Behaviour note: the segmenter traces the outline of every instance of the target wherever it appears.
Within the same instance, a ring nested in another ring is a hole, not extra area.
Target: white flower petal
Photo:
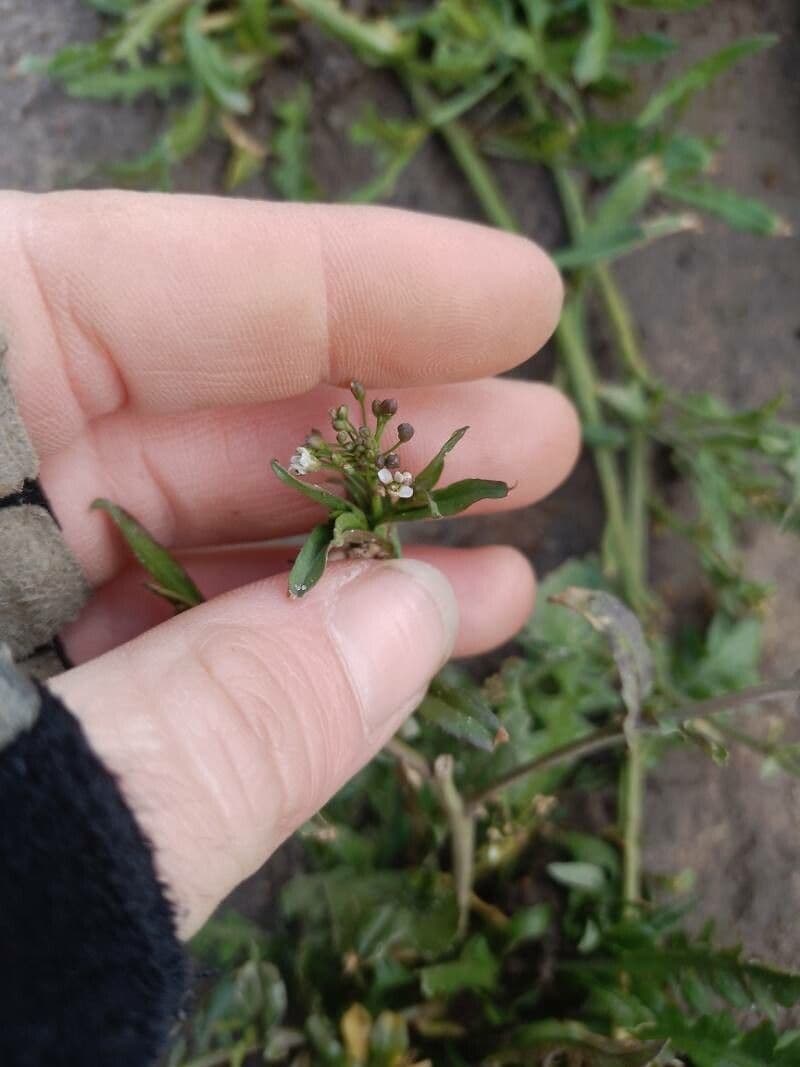
[[[384,485],[389,485],[393,480],[392,473],[388,469],[384,467],[378,471],[378,478],[380,482]]]
[[[405,499],[411,498],[414,494],[414,490],[408,485],[403,485],[398,488],[397,493],[398,497]]]

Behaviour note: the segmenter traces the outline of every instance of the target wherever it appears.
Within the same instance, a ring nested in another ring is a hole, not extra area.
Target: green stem
[[[642,734],[636,733],[628,737],[628,755],[621,782],[621,825],[623,840],[623,903],[626,914],[635,913],[642,899],[642,878],[641,847],[643,816],[645,773],[645,763]]]
[[[519,227],[496,184],[493,174],[479,153],[471,135],[459,121],[451,121],[438,124],[435,130],[442,136],[460,167],[481,205],[488,220],[501,229],[512,232],[519,232]],[[437,105],[436,99],[424,85],[412,79],[407,79],[406,84],[414,105],[427,122]]]
[[[592,273],[602,299],[605,311],[611,325],[621,362],[631,375],[644,384],[653,384],[649,369],[641,354],[634,325],[626,302],[617,285],[610,268],[602,264],[594,265]]]
[[[535,773],[542,772],[565,763],[621,745],[625,743],[625,734],[619,726],[614,725],[596,731],[588,736],[569,742],[549,752],[514,767],[468,798],[466,804],[466,812],[473,815],[479,807],[499,794],[507,788]]]
[[[634,610],[641,609],[646,598],[640,575],[640,569],[633,558],[634,546],[628,527],[621,480],[615,458],[608,449],[600,447],[595,449],[594,457],[606,512],[606,519],[614,554],[614,563],[618,572],[624,595]],[[583,302],[581,296],[573,296],[566,303],[556,335],[556,342],[569,374],[576,403],[585,424],[594,425],[601,421],[601,411],[598,399],[595,373],[585,340],[583,326]]]

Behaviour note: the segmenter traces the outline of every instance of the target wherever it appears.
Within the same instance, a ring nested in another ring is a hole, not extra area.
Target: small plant
[[[414,426],[402,422],[386,437],[399,406],[394,398],[372,401],[371,408],[375,426],[370,425],[363,384],[353,381],[350,389],[359,406],[360,420],[355,425],[345,404],[329,411],[335,442],[328,442],[319,431],[313,430],[293,455],[287,469],[274,459],[271,467],[278,478],[328,510],[330,519],[314,528],[300,552],[289,576],[289,594],[301,598],[319,581],[331,556],[356,558],[391,558],[401,555],[395,524],[456,515],[483,499],[503,499],[510,491],[505,482],[466,478],[441,489],[436,488],[443,473],[446,456],[463,438],[469,427],[458,428],[417,476],[402,468],[402,448],[414,437]],[[344,490],[341,495],[305,480],[308,475],[331,478]]]

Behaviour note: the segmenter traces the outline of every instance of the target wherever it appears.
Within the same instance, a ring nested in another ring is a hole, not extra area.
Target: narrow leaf
[[[308,483],[293,475],[276,460],[272,460],[271,466],[274,473],[283,483],[296,489],[317,503],[337,514],[351,507],[345,499],[313,483]]]
[[[92,509],[104,511],[112,518],[137,560],[154,580],[153,590],[168,599],[179,612],[204,602],[204,598],[186,571],[163,546],[159,544],[137,520],[124,509],[103,498],[92,501]]]
[[[606,72],[609,53],[613,37],[613,24],[608,0],[587,0],[591,27],[582,42],[575,60],[573,71],[577,83],[581,86],[586,86],[599,80]]]
[[[777,37],[765,34],[742,39],[701,60],[676,77],[651,98],[639,117],[638,122],[640,126],[649,126],[661,120],[667,111],[673,107],[685,105],[694,94],[704,89],[741,59],[758,52],[776,43]]]
[[[789,236],[792,232],[789,222],[757,199],[742,196],[731,190],[708,183],[686,183],[674,181],[667,184],[663,191],[665,196],[717,216],[734,228],[766,236]]]
[[[250,98],[243,88],[243,79],[220,46],[203,32],[202,21],[205,11],[204,4],[196,4],[188,12],[184,21],[183,38],[187,57],[198,79],[205,87],[216,102],[225,109],[236,114],[247,114],[253,109]]]
[[[289,595],[294,598],[301,598],[319,581],[325,570],[332,533],[331,524],[320,524],[313,529],[304,543],[292,567],[289,577]]]
[[[418,490],[433,490],[442,475],[446,455],[453,450],[470,428],[465,426],[458,429],[452,434],[434,457],[415,478],[415,485]]]
[[[698,220],[692,214],[659,216],[641,223],[628,225],[612,233],[586,234],[585,239],[575,246],[557,251],[553,257],[558,266],[564,269],[578,269],[602,261],[609,262],[638,250],[659,239],[699,228]]]
[[[431,494],[441,517],[449,517],[460,513],[479,501],[485,499],[502,499],[508,495],[509,487],[505,482],[480,479],[466,479],[439,490],[434,490]],[[412,507],[402,510],[397,510],[393,517],[394,521],[412,521],[431,517],[431,507],[427,505],[423,507]]]

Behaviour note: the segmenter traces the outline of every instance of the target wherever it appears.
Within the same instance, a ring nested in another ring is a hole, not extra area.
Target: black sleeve
[[[4,1067],[148,1067],[162,1051],[180,1010],[187,981],[186,960],[176,937],[173,913],[155,873],[151,850],[111,775],[93,753],[76,719],[50,691],[40,688],[42,703],[37,722],[0,751],[0,1064]]]

